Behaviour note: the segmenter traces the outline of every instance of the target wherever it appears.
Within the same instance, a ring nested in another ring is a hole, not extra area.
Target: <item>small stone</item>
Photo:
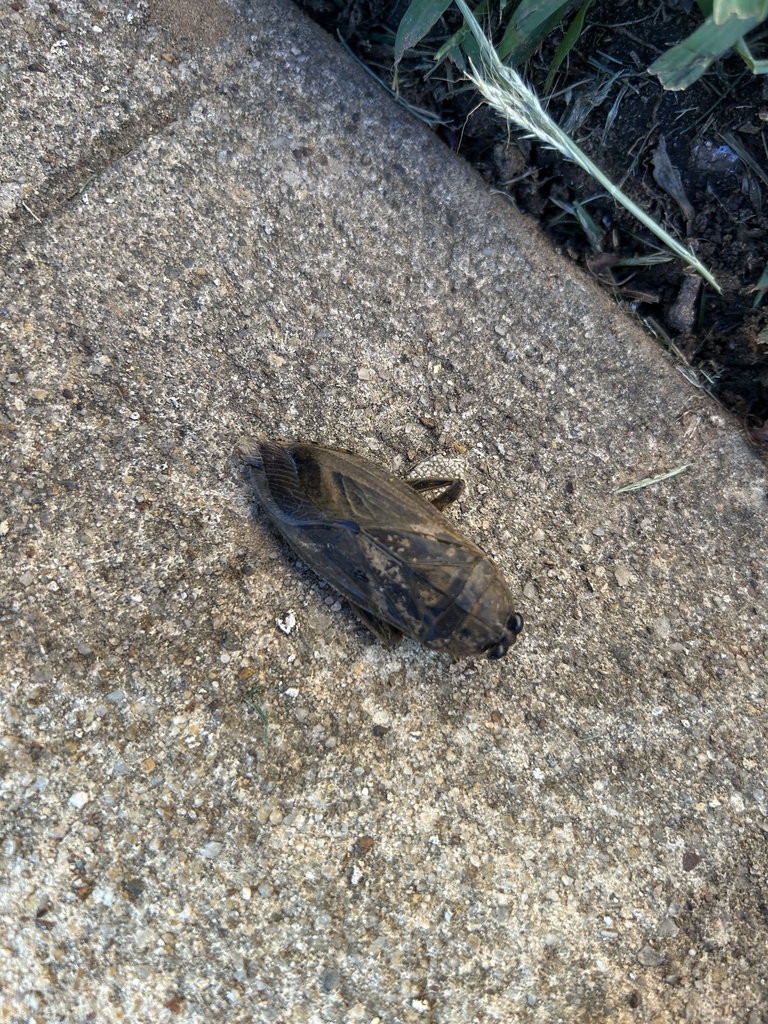
[[[359,857],[365,855],[371,851],[375,845],[375,841],[373,837],[364,835],[355,840],[353,847],[354,854]]]
[[[637,959],[640,964],[647,967],[658,967],[664,962],[665,956],[659,953],[649,945],[644,945],[639,951],[637,955]]]
[[[221,842],[212,840],[205,844],[199,851],[201,857],[211,860],[215,859],[220,855],[224,848],[224,844]]]
[[[685,850],[683,858],[683,870],[687,872],[696,868],[702,859],[701,855],[692,850]]]
[[[632,579],[632,574],[630,570],[623,566],[617,566],[614,572],[615,577],[618,585],[623,588],[629,585]]]
[[[374,369],[367,367],[360,367],[357,372],[358,379],[362,381],[373,381],[376,377],[376,373]]]
[[[665,639],[671,634],[671,623],[668,617],[664,616],[661,616],[653,621],[653,629],[657,636]]]
[[[661,923],[658,930],[659,937],[664,938],[673,938],[678,934],[679,928],[672,918],[666,917]]]
[[[333,991],[338,987],[340,979],[339,971],[333,968],[327,970],[322,974],[321,985],[324,992],[329,993]]]
[[[146,882],[139,878],[128,878],[123,883],[123,887],[129,897],[138,897],[146,890]]]
[[[287,635],[290,635],[296,625],[296,617],[294,611],[291,609],[287,612],[284,620],[277,619],[275,620],[276,624],[281,631]]]
[[[90,800],[90,795],[84,791],[80,791],[73,793],[69,800],[69,804],[75,808],[80,809],[86,805]]]

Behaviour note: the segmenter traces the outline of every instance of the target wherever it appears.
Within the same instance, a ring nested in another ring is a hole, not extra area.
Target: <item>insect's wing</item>
[[[294,448],[308,448],[312,446],[293,446],[274,441],[264,440],[259,443],[257,451],[245,457],[245,461],[253,470],[253,476],[259,500],[280,528],[327,522],[333,518],[322,504],[312,498],[313,493],[318,499],[320,468],[317,462],[304,458],[298,462],[294,456]]]
[[[428,499],[434,507],[441,511],[460,497],[465,488],[464,480],[457,478],[419,478],[417,479],[410,479],[406,481],[410,487],[420,493],[427,491],[440,490],[438,494]]]
[[[416,493],[412,484],[392,476],[368,461],[350,453],[313,444],[264,440],[259,442],[258,451],[245,457],[245,462],[252,467],[259,500],[277,523],[292,526],[357,526],[362,529],[386,524],[395,530],[426,521],[433,525],[441,522],[450,530],[450,524],[435,512],[434,506]],[[430,482],[431,486],[443,485],[443,481]]]
[[[496,570],[479,549],[459,533],[446,518],[404,481],[389,475],[374,464],[351,454],[315,445],[264,441],[251,460],[259,500],[301,559],[351,602],[376,635],[388,634],[392,628],[424,640],[454,627],[442,622],[447,611],[463,620],[487,587],[486,574],[496,575]]]
[[[265,439],[259,443],[258,450],[244,459],[251,466],[258,499],[277,527],[302,560],[355,605],[375,615],[375,610],[370,606],[368,577],[358,567],[362,558],[359,539],[361,528],[357,515],[365,514],[363,497],[356,494],[354,484],[338,466],[335,451],[315,445],[282,443]]]
[[[474,622],[478,608],[487,612],[487,594],[499,590],[502,603],[508,598],[507,588],[493,563],[428,501],[415,491],[410,483],[386,474],[366,461],[347,455],[334,469],[334,495],[343,496],[343,504],[337,505],[336,514],[348,517],[360,527],[357,535],[334,534],[334,543],[345,548],[344,557],[334,559],[333,573],[343,576],[346,568],[357,566],[354,576],[335,583],[344,591],[358,590],[354,600],[381,620],[389,621],[403,632],[436,646],[445,634],[457,633],[456,649],[466,642],[461,635],[470,617]],[[462,482],[444,481],[453,497],[460,493]],[[351,462],[351,470],[346,472],[346,462]]]
[[[460,535],[436,509],[403,481],[375,469],[368,463],[350,465],[347,458],[335,460],[331,451],[321,492],[314,499],[333,514],[325,523],[303,523],[301,530],[301,542],[305,560],[358,608],[414,637],[427,633],[447,603],[455,601],[458,581],[468,578],[479,559],[483,559],[482,552]]]

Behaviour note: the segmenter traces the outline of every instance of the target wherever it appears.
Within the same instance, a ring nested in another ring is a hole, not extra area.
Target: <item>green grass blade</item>
[[[664,89],[670,91],[684,90],[704,74],[710,65],[740,41],[744,35],[757,25],[760,19],[731,16],[723,25],[716,25],[713,17],[708,17],[704,23],[679,44],[667,51],[647,68],[650,73],[657,76]]]
[[[572,4],[573,0],[522,0],[512,14],[504,34],[498,46],[498,54],[501,60],[516,66],[528,59],[548,34],[563,18],[567,10]]]
[[[732,16],[741,19],[755,18],[763,21],[768,15],[768,0],[713,0],[709,0],[708,5],[712,11],[706,11],[705,14],[712,14],[715,23],[719,26],[724,25]]]
[[[470,56],[477,56],[477,47],[466,26],[464,24],[436,53],[434,58],[436,65],[448,56],[464,72],[466,64],[462,55],[469,39],[472,43]],[[479,19],[485,15],[490,4],[490,0],[482,0],[474,9],[475,16]]]
[[[761,74],[768,74],[768,59],[759,59],[754,57],[746,41],[742,38],[734,47],[751,72],[756,75]]]
[[[690,468],[692,464],[687,464],[678,467],[666,473],[656,477],[643,479],[614,490],[613,493],[618,494],[626,493],[641,489],[655,484],[671,478]]]
[[[767,264],[757,283],[754,287],[755,294],[755,298],[753,302],[753,307],[756,307],[760,305],[768,289],[768,266]]]
[[[395,39],[394,58],[397,65],[406,50],[415,46],[430,30],[442,16],[450,5],[451,0],[413,0],[400,21]]]
[[[565,34],[563,39],[557,48],[548,72],[544,87],[544,93],[548,94],[552,87],[556,73],[570,51],[579,39],[582,32],[587,11],[594,0],[585,0]]]
[[[549,222],[551,226],[565,222],[570,217],[576,220],[587,238],[591,247],[595,253],[599,254],[603,252],[602,240],[605,233],[588,211],[586,207],[586,202],[575,201],[571,203],[551,195],[549,200],[562,210],[563,214],[558,215]]]
[[[575,214],[583,231],[586,235],[593,250],[600,255],[603,251],[603,246],[602,242],[604,231],[597,223],[588,211],[583,203],[574,200],[573,206]]]

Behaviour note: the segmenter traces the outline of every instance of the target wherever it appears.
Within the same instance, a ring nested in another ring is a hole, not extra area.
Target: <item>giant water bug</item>
[[[403,480],[356,454],[314,443],[262,439],[244,461],[251,467],[258,501],[299,558],[336,589],[352,606],[369,630],[390,645],[404,634],[432,649],[460,657],[484,655],[494,660],[504,656],[524,626],[522,616],[515,612],[511,593],[497,565],[441,512],[462,493],[463,481],[449,478]],[[431,501],[422,494],[437,491]]]

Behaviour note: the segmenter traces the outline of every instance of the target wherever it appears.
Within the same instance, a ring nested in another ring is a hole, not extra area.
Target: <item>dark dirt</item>
[[[611,200],[588,175],[536,141],[524,139],[464,86],[459,70],[445,64],[436,74],[429,56],[460,24],[459,16],[449,14],[435,27],[426,44],[406,54],[397,73],[400,95],[414,105],[435,113],[443,123],[435,129],[447,144],[468,158],[494,187],[504,190],[519,209],[533,216],[564,251],[598,278],[651,329],[678,360],[684,373],[740,417],[752,442],[768,447],[768,294],[756,305],[756,285],[768,263],[768,76],[753,76],[736,54],[717,62],[703,78],[683,92],[665,92],[646,68],[663,52],[690,33],[701,21],[694,0],[597,1],[588,11],[587,28],[554,83],[548,111],[625,192],[696,253],[722,286],[720,296],[677,260],[643,266],[622,266],[620,261],[659,251],[655,238]],[[351,47],[389,85],[393,80],[392,38],[406,3],[352,0],[342,9],[334,0],[306,0],[300,5],[332,32],[340,31]],[[562,32],[556,31],[521,71],[541,96],[544,82]],[[659,183],[660,143],[685,192],[675,200]],[[573,212],[573,202],[584,203],[598,228],[590,240]]]

